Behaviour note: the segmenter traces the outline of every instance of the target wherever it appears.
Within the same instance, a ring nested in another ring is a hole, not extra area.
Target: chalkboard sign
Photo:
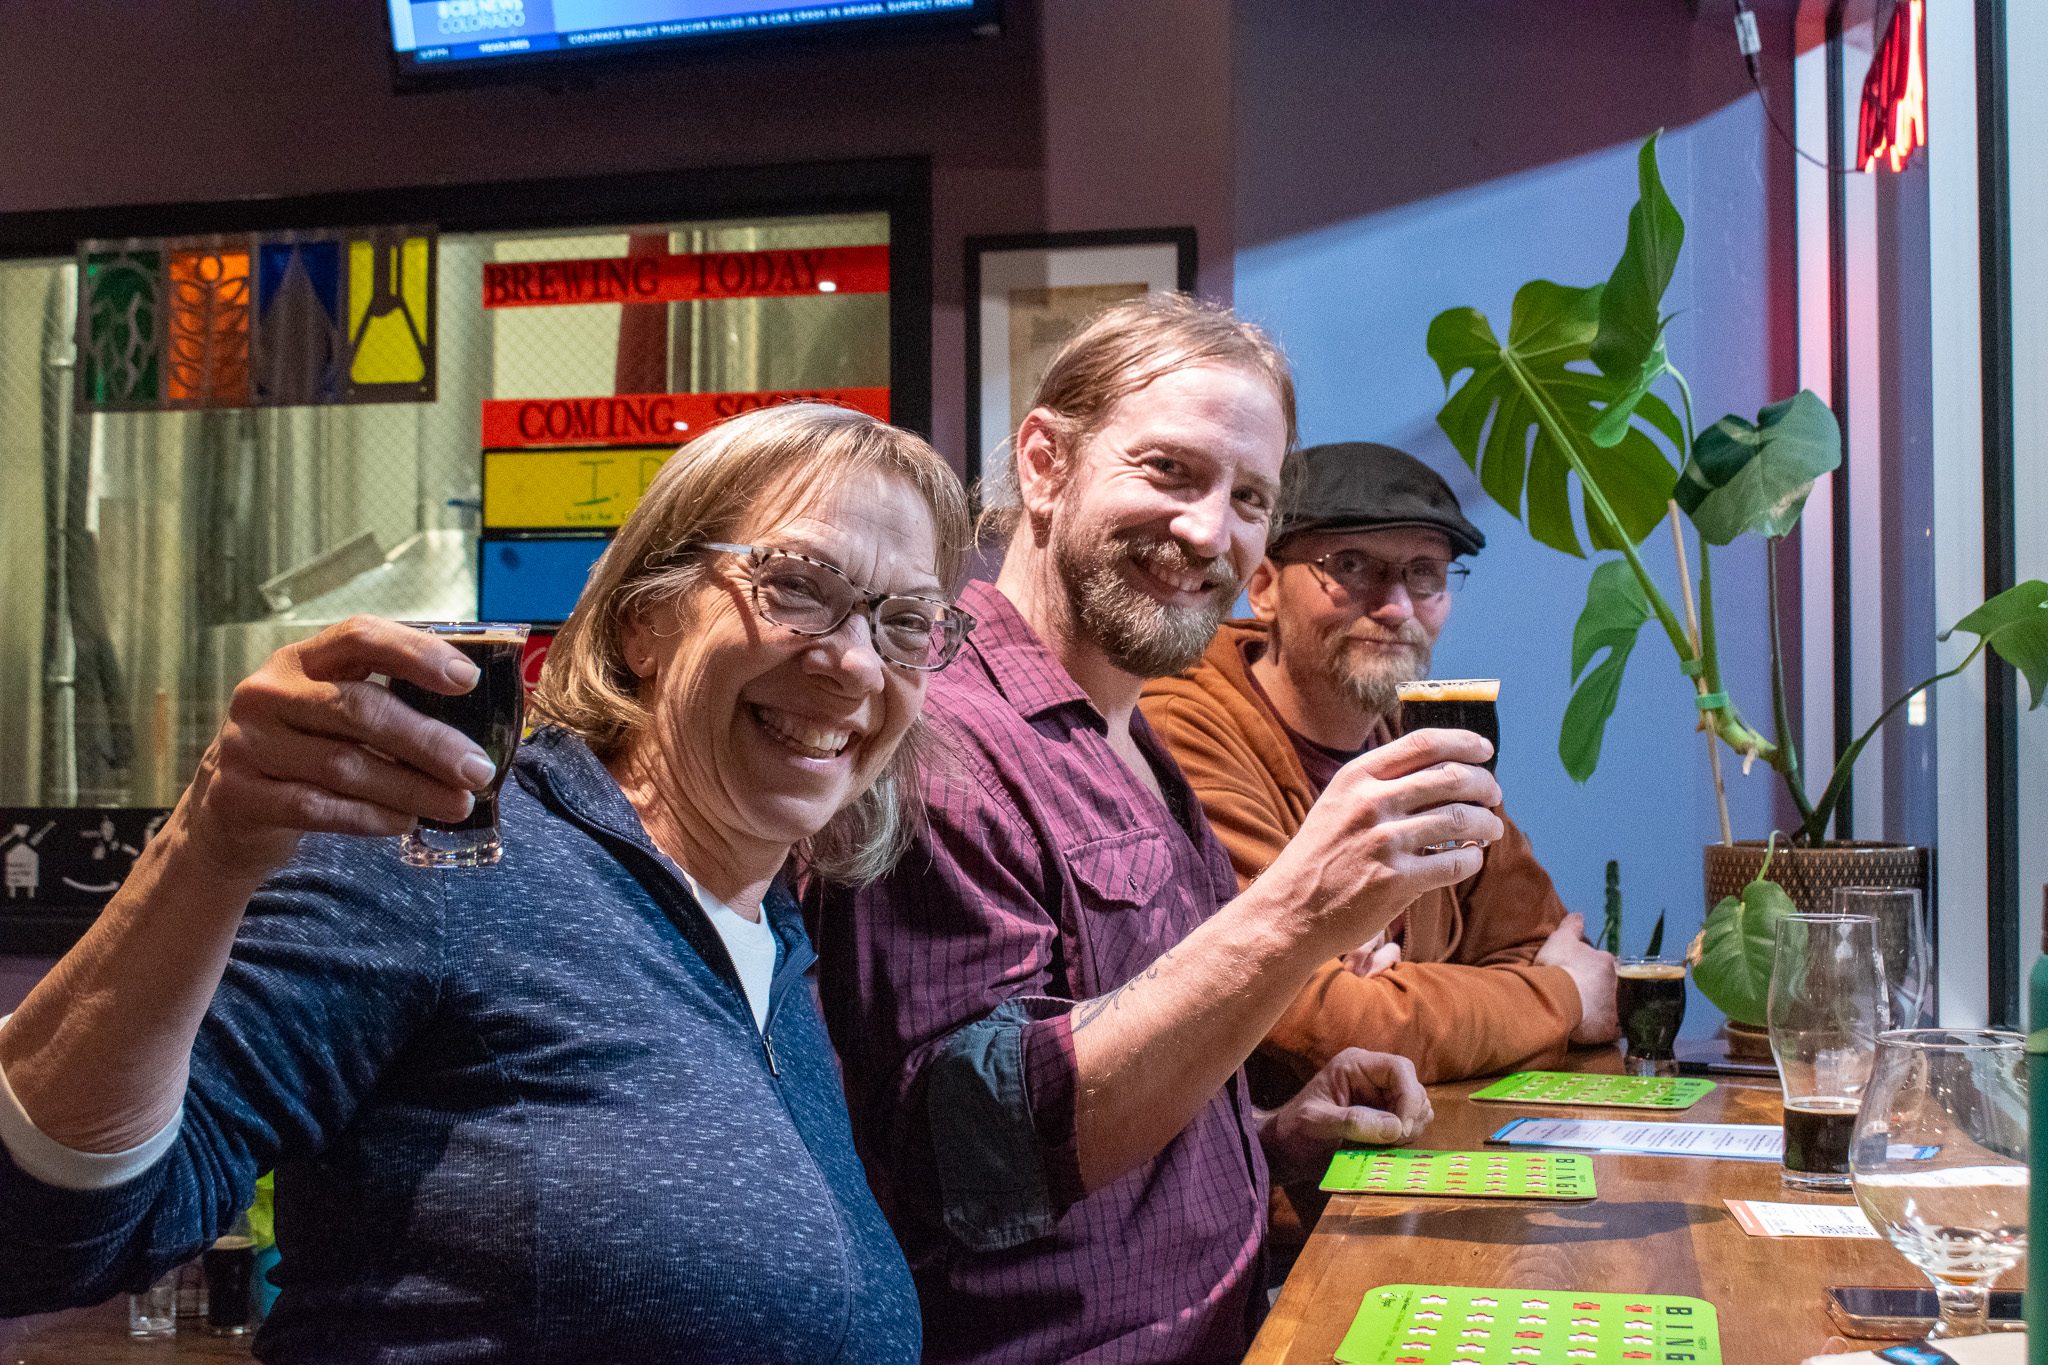
[[[61,953],[76,940],[125,879],[142,849],[168,819],[169,809],[142,807],[0,807],[0,951],[18,953]]]

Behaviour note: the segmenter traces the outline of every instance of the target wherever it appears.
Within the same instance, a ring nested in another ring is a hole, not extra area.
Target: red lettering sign
[[[888,388],[847,388],[798,391],[625,395],[554,399],[487,399],[482,406],[482,446],[491,449],[570,446],[680,445],[720,420],[754,409],[794,401],[818,401],[853,408],[887,421],[890,412]]]
[[[883,293],[889,289],[889,247],[877,245],[742,252],[718,252],[618,258],[487,263],[483,269],[483,303],[488,308],[582,304],[662,303],[709,299]]]

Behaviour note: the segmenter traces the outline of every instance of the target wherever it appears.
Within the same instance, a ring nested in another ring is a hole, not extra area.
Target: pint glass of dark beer
[[[489,789],[476,793],[472,812],[462,820],[450,823],[423,819],[401,839],[401,856],[413,866],[440,868],[472,867],[497,863],[502,852],[498,824],[498,795],[524,730],[522,654],[529,627],[523,624],[468,622],[436,623],[406,623],[434,634],[458,648],[479,669],[479,680],[469,692],[450,697],[393,678],[390,688],[401,700],[432,718],[452,726],[476,742],[497,769]]]
[[[1396,685],[1401,707],[1401,723],[1404,733],[1426,728],[1462,729],[1483,735],[1495,750],[1481,765],[1494,772],[1498,755],[1499,731],[1496,706],[1500,684],[1498,679],[1459,679],[1451,680],[1414,680]],[[1440,851],[1462,847],[1458,841],[1424,846],[1424,851]]]
[[[1793,913],[1779,919],[1767,1003],[1767,1023],[1784,1095],[1784,1185],[1805,1191],[1850,1189],[1850,1139],[1875,1057],[1878,1036],[1887,1026],[1888,1002],[1875,919],[1869,916]]]
[[[1623,1038],[1627,1074],[1638,1076],[1676,1076],[1675,1043],[1686,1006],[1685,964],[1676,958],[1623,956],[1616,961],[1616,1011]]]

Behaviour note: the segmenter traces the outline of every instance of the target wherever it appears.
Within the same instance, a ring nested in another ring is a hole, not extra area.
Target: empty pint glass
[[[413,623],[409,625],[434,634],[461,651],[480,672],[472,690],[452,697],[393,678],[390,690],[413,708],[462,732],[477,744],[497,769],[488,789],[478,792],[469,815],[455,823],[423,819],[400,839],[402,859],[413,866],[444,868],[471,867],[497,863],[502,851],[498,823],[498,796],[524,730],[524,695],[522,660],[527,625],[477,622]]]

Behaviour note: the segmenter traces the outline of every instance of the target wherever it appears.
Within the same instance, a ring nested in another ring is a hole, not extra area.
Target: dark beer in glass
[[[1456,680],[1416,680],[1398,684],[1397,692],[1401,707],[1401,725],[1404,733],[1426,728],[1462,729],[1483,735],[1495,749],[1482,764],[1489,772],[1495,769],[1498,751],[1498,725],[1496,707],[1499,679],[1460,679]],[[1455,849],[1466,845],[1455,841],[1423,846],[1426,852]]]
[[[217,1239],[202,1255],[201,1264],[206,1284],[207,1304],[204,1328],[211,1335],[232,1336],[246,1334],[250,1324],[255,1256],[255,1245],[245,1219],[238,1219],[235,1229]]]
[[[1625,1047],[1627,1072],[1639,1076],[1676,1075],[1675,1043],[1686,1006],[1685,964],[1668,959],[1623,957],[1616,962],[1616,1012]]]
[[[1859,1100],[1821,1095],[1791,1100],[1784,1104],[1784,1171],[1808,1178],[1840,1177],[1845,1183],[1850,1173],[1851,1138],[1859,1111]]]
[[[1499,679],[1460,679],[1456,680],[1420,680],[1398,684],[1398,693],[1401,704],[1401,721],[1404,732],[1427,728],[1461,729],[1481,734],[1495,749],[1482,765],[1490,771],[1495,770],[1499,741],[1497,706]]]
[[[475,793],[475,803],[467,818],[452,823],[423,819],[401,839],[401,855],[408,864],[425,867],[472,867],[498,862],[502,851],[498,826],[498,795],[523,733],[525,696],[521,661],[528,627],[520,624],[464,622],[460,623],[408,623],[436,635],[462,652],[479,670],[479,680],[469,692],[450,696],[392,679],[392,692],[418,711],[455,728],[476,742],[497,769],[489,789]]]

